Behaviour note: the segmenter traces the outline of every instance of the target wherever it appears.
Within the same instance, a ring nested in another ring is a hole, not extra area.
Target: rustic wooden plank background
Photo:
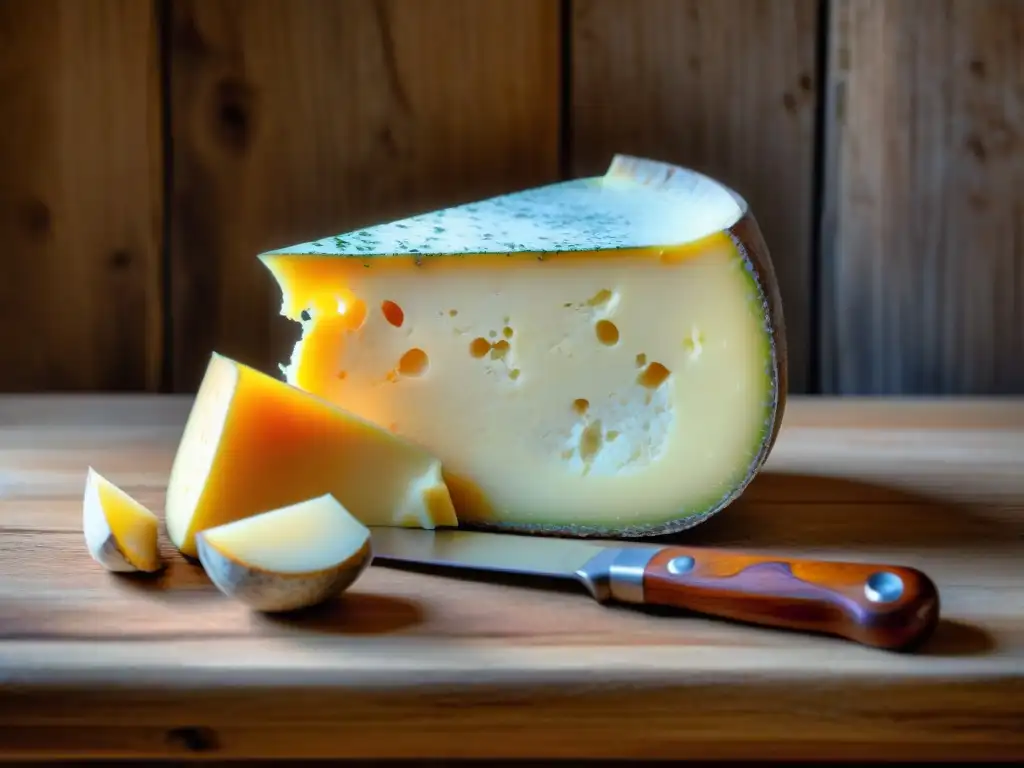
[[[789,326],[794,391],[858,393],[1024,393],[1024,37],[1023,0],[303,0],[0,0],[0,234],[5,248],[0,289],[0,391],[192,389],[212,348],[268,369],[283,358],[296,329],[276,316],[278,296],[254,257],[259,250],[437,206],[601,170],[615,151],[640,152],[697,167],[732,184],[751,200],[777,263]]]
[[[826,325],[823,373],[827,388],[846,393],[920,392],[997,394],[1024,392],[1024,2],[1017,0],[836,0],[833,8],[829,75],[828,146],[823,306]]]
[[[161,276],[162,187],[158,61],[153,6],[134,0],[0,0],[0,211],[0,264],[0,389],[20,391],[43,389],[151,390],[159,385],[162,353]]]
[[[559,5],[548,0],[303,0],[175,0],[172,4],[170,61],[174,183],[171,222],[173,378],[177,391],[195,389],[212,349],[273,371],[289,352],[298,329],[277,316],[281,298],[255,253],[423,209],[557,180],[559,171]]]
[[[771,247],[782,294],[791,354],[791,387],[806,392],[810,362],[810,324],[815,127],[818,0],[642,0],[574,0],[572,25],[571,152],[573,175],[601,174],[615,151],[660,158],[696,168],[733,186],[747,198]]]

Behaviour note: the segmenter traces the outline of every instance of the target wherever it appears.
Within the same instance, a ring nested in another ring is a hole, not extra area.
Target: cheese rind
[[[679,531],[705,519],[735,500],[765,462],[777,435],[786,397],[786,352],[781,303],[771,262],[756,223],[739,196],[706,177],[661,163],[618,157],[604,177],[555,184],[260,255],[283,291],[283,315],[302,322],[304,331],[285,373],[290,382],[419,442],[441,458],[461,524],[481,527],[585,536],[634,536]],[[403,365],[413,353],[419,364]]]
[[[220,591],[260,611],[270,612],[295,610],[315,605],[345,590],[355,582],[370,563],[372,556],[370,530],[356,519],[330,493],[200,532],[196,538],[198,557],[207,574]]]
[[[94,468],[88,467],[83,502],[83,533],[90,556],[103,567],[114,572],[158,572],[163,566],[158,544],[159,520],[154,514],[131,496],[101,475]]]
[[[743,217],[745,204],[738,195],[707,176],[660,163],[617,155],[605,176],[557,183],[437,211],[276,250],[267,255],[336,256],[360,259],[384,256],[412,256],[420,259],[487,254],[497,255],[575,253],[684,245],[726,230]]]
[[[195,537],[200,531],[330,493],[364,524],[431,528],[458,524],[438,459],[422,447],[322,399],[216,353],[212,355],[188,419],[172,467],[166,501],[166,526],[170,539],[183,554],[196,557]]]

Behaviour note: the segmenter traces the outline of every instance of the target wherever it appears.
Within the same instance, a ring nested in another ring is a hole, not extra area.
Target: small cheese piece
[[[202,380],[173,463],[166,498],[166,526],[170,539],[184,555],[196,557],[195,535],[203,530],[329,493],[365,524],[431,528],[458,524],[439,460],[420,446],[262,372],[214,353]]]
[[[678,531],[702,521],[734,500],[765,462],[779,429],[786,396],[786,351],[781,304],[773,268],[756,223],[739,195],[703,175],[659,162],[618,156],[605,175],[545,186],[261,254],[283,293],[283,315],[302,323],[302,336],[285,371],[288,381],[426,446],[441,458],[462,525],[585,536],[635,536]]]
[[[196,537],[198,557],[207,574],[219,590],[257,610],[267,612],[296,610],[323,602],[351,586],[370,563],[372,556],[370,530],[356,519],[330,494],[202,531]]]
[[[87,548],[92,558],[107,570],[118,572],[156,572],[163,568],[158,542],[158,519],[152,512],[90,467],[88,467],[83,502],[83,530]]]

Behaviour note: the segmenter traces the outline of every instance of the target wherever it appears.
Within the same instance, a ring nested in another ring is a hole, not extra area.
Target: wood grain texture
[[[89,463],[157,511],[190,402],[186,396],[5,397],[0,400],[0,738],[7,757],[579,757],[1024,759],[1024,440],[1024,400],[910,401],[793,399],[766,470],[731,509],[673,541],[681,545],[743,548],[755,554],[891,563],[922,569],[941,591],[944,618],[931,641],[915,655],[890,654],[831,639],[739,625],[694,616],[601,606],[579,591],[523,583],[447,578],[433,573],[372,566],[345,597],[299,616],[273,619],[254,614],[218,593],[201,572],[166,549],[170,568],[156,578],[118,578],[89,560],[81,534],[81,496]]]
[[[827,391],[843,393],[999,394],[1024,392],[1024,133],[1024,4],[1011,0],[905,0],[833,0],[828,103],[826,208],[823,244],[823,360]]]
[[[98,0],[82,3],[53,0],[5,0],[0,6],[0,171],[0,238],[4,245],[0,283],[0,326],[4,331],[0,352],[0,391],[157,389],[160,382],[162,353],[161,280],[162,182],[157,40],[152,3],[135,0]]]
[[[174,129],[173,322],[175,388],[194,392],[212,349],[268,371],[285,361],[299,330],[277,316],[281,301],[268,274],[255,258],[258,252],[449,204],[555,180],[558,170],[559,46],[557,3],[544,0],[227,0],[173,0],[172,108]]]
[[[747,199],[763,231],[779,277],[789,342],[790,385],[794,392],[806,391],[809,373],[813,170],[814,152],[817,0],[648,0],[625,3],[618,0],[574,0],[572,21],[571,168],[574,175],[602,173],[615,152],[637,154],[693,167],[731,185]]]

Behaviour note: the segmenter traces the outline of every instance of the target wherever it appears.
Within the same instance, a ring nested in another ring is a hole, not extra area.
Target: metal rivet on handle
[[[678,575],[688,573],[694,568],[695,562],[694,558],[687,556],[678,556],[669,561],[666,567],[671,574]]]
[[[872,602],[891,602],[896,600],[902,595],[904,586],[903,581],[897,574],[885,571],[880,571],[869,575],[864,589],[867,599]]]

